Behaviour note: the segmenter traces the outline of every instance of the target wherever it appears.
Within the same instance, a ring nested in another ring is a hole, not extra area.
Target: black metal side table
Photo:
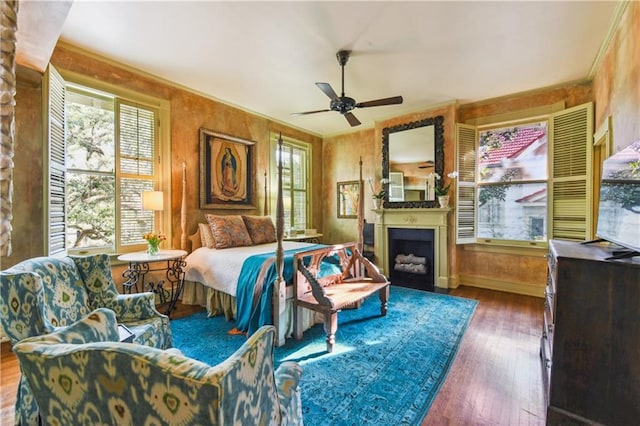
[[[157,255],[150,255],[146,252],[137,252],[124,254],[119,256],[118,260],[129,263],[128,269],[123,272],[123,276],[126,280],[123,285],[124,292],[128,293],[143,291],[149,291],[153,292],[159,296],[161,305],[168,306],[164,313],[168,316],[175,310],[177,302],[184,286],[184,268],[187,264],[183,259],[188,253],[183,250],[160,250]],[[155,271],[166,271],[165,276],[166,280],[159,280],[156,282],[145,282],[146,274]],[[158,267],[151,268],[150,264],[158,263],[167,262],[163,265]]]

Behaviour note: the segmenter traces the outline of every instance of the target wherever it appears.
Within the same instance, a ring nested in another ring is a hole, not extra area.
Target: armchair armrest
[[[105,307],[114,311],[119,321],[138,320],[164,316],[155,308],[155,294],[150,292],[126,294],[119,294],[114,298],[105,302]]]
[[[103,341],[112,342],[118,342],[119,338],[118,325],[115,313],[107,308],[100,308],[93,311],[83,318],[72,324],[66,327],[62,327],[51,333],[33,337],[24,340],[19,343],[28,342],[34,342],[51,344],[64,343],[80,344],[90,342],[99,342]]]
[[[296,362],[292,362],[288,361],[281,364],[275,371],[275,379],[280,405],[281,416],[283,420],[282,424],[297,424],[298,420],[302,423],[301,390],[300,392],[299,384],[302,374],[302,367]]]

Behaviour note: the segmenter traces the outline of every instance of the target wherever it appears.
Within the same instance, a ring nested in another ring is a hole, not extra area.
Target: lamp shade
[[[163,198],[163,191],[145,191],[141,193],[142,199],[142,210],[150,210],[159,211],[163,210],[164,201]]]

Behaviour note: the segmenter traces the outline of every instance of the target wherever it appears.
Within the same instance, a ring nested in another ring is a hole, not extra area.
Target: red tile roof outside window
[[[526,148],[546,135],[546,128],[542,129],[538,127],[520,127],[515,135],[509,141],[502,135],[497,136],[502,140],[502,146],[497,149],[491,149],[486,152],[486,158],[481,158],[480,163],[480,167],[491,167],[501,165],[502,161],[506,159],[516,159]],[[484,147],[480,147],[481,153]]]

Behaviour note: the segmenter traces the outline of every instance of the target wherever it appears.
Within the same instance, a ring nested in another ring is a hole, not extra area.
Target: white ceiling
[[[309,2],[77,1],[72,5],[62,31],[61,40],[170,81],[215,99],[323,136],[353,131],[343,116],[334,111],[294,117],[290,113],[328,108],[330,99],[315,86],[314,82],[328,82],[340,95],[342,78],[335,53],[343,48],[354,51],[345,69],[345,93],[359,102],[399,95],[404,97],[404,104],[353,110],[362,124],[355,130],[374,126],[374,122],[456,100],[466,103],[587,78],[610,25],[617,3],[587,1],[503,2],[364,2]]]

